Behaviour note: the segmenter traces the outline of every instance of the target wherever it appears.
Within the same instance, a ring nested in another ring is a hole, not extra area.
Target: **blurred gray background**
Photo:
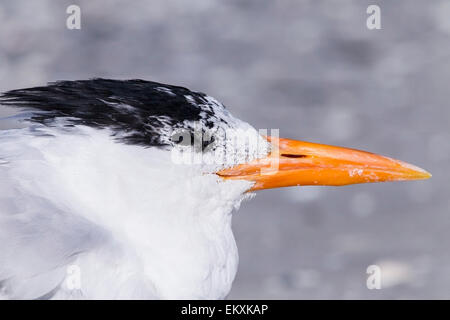
[[[237,0],[147,1],[93,0],[50,1],[3,0],[0,4],[0,91],[43,84],[49,81],[98,77],[123,78],[140,78],[184,86],[208,93],[224,103],[232,113],[259,128],[280,128],[280,136],[364,149],[398,158],[425,168],[434,175],[431,180],[403,183],[360,185],[345,187],[304,187],[262,191],[251,201],[244,203],[234,217],[234,228],[240,253],[240,266],[230,298],[309,299],[450,298],[449,210],[450,112],[450,2],[446,0],[347,1],[293,0]],[[80,5],[82,12],[82,30],[67,30],[65,9],[71,4]],[[372,264],[380,265],[382,272],[382,290],[368,290],[366,268]],[[368,30],[366,9],[370,3],[381,6],[382,30]]]

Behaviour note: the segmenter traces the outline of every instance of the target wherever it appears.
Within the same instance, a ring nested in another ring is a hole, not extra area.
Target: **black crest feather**
[[[45,86],[14,90],[2,94],[0,98],[0,104],[20,107],[36,111],[29,120],[51,126],[58,119],[64,118],[67,125],[85,125],[98,128],[109,128],[120,135],[124,142],[141,145],[158,146],[168,144],[160,138],[159,129],[164,125],[169,125],[173,128],[183,128],[183,121],[196,121],[203,120],[203,124],[208,127],[214,127],[214,121],[227,121],[214,117],[214,108],[208,101],[206,94],[192,91],[187,88],[142,80],[116,80],[95,78],[90,80],[68,81],[60,81],[51,83]]]

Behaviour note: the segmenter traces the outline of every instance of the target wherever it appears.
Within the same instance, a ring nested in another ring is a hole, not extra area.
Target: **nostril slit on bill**
[[[291,158],[302,158],[307,157],[307,155],[297,154],[281,154],[281,156]]]

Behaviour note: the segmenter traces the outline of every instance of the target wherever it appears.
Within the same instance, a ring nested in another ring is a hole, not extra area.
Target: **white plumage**
[[[63,81],[40,87],[10,91],[0,96],[0,104],[22,110],[0,122],[0,162],[0,297],[16,299],[217,299],[226,298],[237,270],[238,254],[231,228],[232,213],[244,199],[252,195],[246,191],[297,185],[333,185],[400,180],[427,179],[432,175],[422,169],[397,160],[357,150],[286,139],[263,137],[250,125],[234,117],[216,100],[204,94],[179,87],[141,80],[116,80],[95,79],[82,81]],[[78,286],[67,280],[75,276]],[[198,142],[198,135],[206,137]]]
[[[248,194],[243,193],[252,185],[247,181],[224,181],[212,172],[217,166],[174,164],[169,150],[122,144],[114,140],[109,130],[78,126],[74,128],[49,127],[39,124],[33,124],[25,128],[0,131],[0,233],[0,275],[3,298],[78,298],[101,299],[130,298],[146,299],[150,298],[211,299],[224,298],[228,293],[237,270],[238,253],[231,229],[232,212]],[[68,273],[68,266],[77,265],[81,273],[81,290],[69,289],[65,283]],[[250,126],[239,121],[246,131]]]

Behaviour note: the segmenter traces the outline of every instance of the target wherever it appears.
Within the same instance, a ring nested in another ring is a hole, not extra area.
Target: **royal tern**
[[[97,299],[187,299],[224,299],[230,290],[238,265],[238,254],[231,228],[232,211],[256,190],[299,185],[342,185],[360,183],[429,178],[430,174],[419,168],[400,161],[361,151],[268,136],[264,135],[245,122],[235,118],[213,97],[181,87],[140,80],[119,80],[94,79],[79,81],[62,81],[39,87],[9,91],[2,95],[0,105],[17,109],[17,113],[2,121],[18,121],[20,127],[0,130],[0,296],[13,299],[66,298]],[[68,272],[75,265],[82,283],[76,290],[66,283]],[[228,157],[230,153],[233,161],[217,161]],[[236,143],[245,134],[245,143]],[[251,147],[249,141],[256,142],[257,147]],[[203,136],[196,144],[198,134]]]

